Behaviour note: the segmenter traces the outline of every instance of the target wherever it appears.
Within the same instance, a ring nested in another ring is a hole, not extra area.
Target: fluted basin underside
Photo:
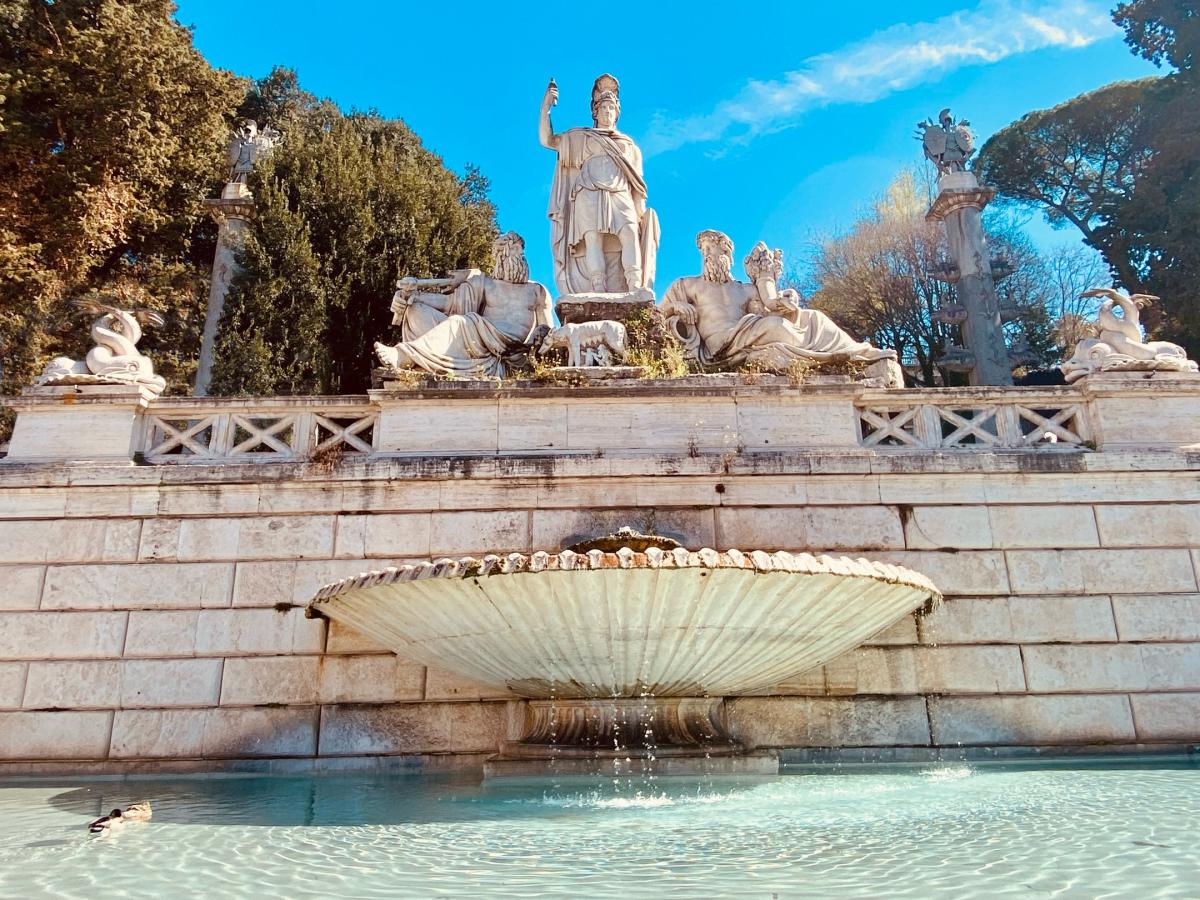
[[[865,560],[802,554],[650,548],[641,553],[624,548],[616,552],[518,554],[440,561],[373,572],[325,586],[309,605],[309,614],[324,615],[366,635],[404,657],[532,698],[684,697],[737,695],[760,691],[831,660],[917,609],[941,599],[931,580],[909,569]]]

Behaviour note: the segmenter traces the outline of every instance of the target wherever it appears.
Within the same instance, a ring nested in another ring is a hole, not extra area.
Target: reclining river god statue
[[[716,230],[704,230],[696,237],[703,261],[702,275],[677,279],[666,291],[660,309],[684,343],[686,355],[705,365],[757,365],[771,371],[786,371],[793,361],[804,359],[820,361],[837,359],[873,363],[880,360],[894,360],[897,353],[855,340],[821,311],[801,307],[799,295],[792,289],[779,290],[777,281],[782,273],[782,250],[771,251],[760,241],[743,263],[752,283],[734,281],[732,267],[734,247],[730,237]]]
[[[460,270],[447,279],[420,280],[409,278],[399,280],[392,304],[393,322],[401,326],[401,342],[391,346],[377,341],[374,349],[383,366],[395,369],[419,369],[434,374],[504,377],[506,370],[505,356],[526,346],[539,326],[553,327],[549,293],[543,285],[529,280],[523,239],[513,231],[498,237],[493,245],[494,268],[490,276],[475,270]],[[417,290],[422,287],[448,288],[448,293]]]

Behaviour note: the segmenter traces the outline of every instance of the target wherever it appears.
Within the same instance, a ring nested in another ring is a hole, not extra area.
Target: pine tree
[[[1192,356],[1200,355],[1200,139],[1195,110],[1200,107],[1200,79],[1195,64],[1200,48],[1200,14],[1194,0],[1136,0],[1118,5],[1113,20],[1125,30],[1129,49],[1156,64],[1172,66],[1174,71],[1164,76],[1107,85],[1048,110],[1032,112],[996,134],[982,149],[977,168],[984,179],[1012,201],[1041,207],[1051,223],[1077,226],[1087,244],[1102,253],[1116,281],[1128,291],[1159,295],[1162,300],[1143,311],[1142,321],[1153,335],[1183,344]]]

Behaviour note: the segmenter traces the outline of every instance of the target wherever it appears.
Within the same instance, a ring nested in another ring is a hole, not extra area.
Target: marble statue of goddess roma
[[[663,315],[686,327],[685,350],[703,364],[737,365],[751,361],[780,372],[796,359],[828,360],[836,358],[867,362],[896,358],[895,350],[880,350],[868,343],[856,341],[821,311],[802,308],[795,290],[778,290],[778,280],[782,272],[782,250],[771,251],[760,241],[743,263],[753,283],[735,281],[732,274],[734,246],[730,238],[717,230],[704,230],[696,237],[703,261],[702,275],[677,279],[666,291],[660,308]]]
[[[640,150],[631,138],[615,129],[620,112],[619,84],[611,75],[602,75],[595,81],[592,92],[593,128],[577,127],[555,134],[549,115],[558,98],[558,88],[552,80],[542,101],[539,134],[542,145],[557,152],[557,164],[551,190],[548,214],[552,222],[552,250],[557,288],[562,295],[593,293],[630,293],[653,289],[659,229],[656,213],[646,205],[647,195]]]
[[[539,326],[554,327],[549,293],[543,285],[529,281],[523,238],[511,232],[499,236],[493,244],[494,267],[491,276],[475,270],[462,270],[450,278],[429,280],[401,279],[392,303],[395,324],[401,325],[402,342],[392,346],[377,342],[374,349],[382,364],[393,369],[419,369],[435,374],[505,376],[504,356],[525,345]],[[423,284],[451,287],[452,293],[421,292],[415,289]]]

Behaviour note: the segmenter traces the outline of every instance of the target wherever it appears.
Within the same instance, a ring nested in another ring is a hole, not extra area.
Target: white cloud
[[[734,97],[718,104],[710,113],[678,119],[657,116],[644,143],[649,156],[689,144],[720,141],[743,142],[755,136],[789,127],[809,109],[840,103],[867,103],[922,83],[936,81],[963,67],[992,64],[1008,57],[1050,47],[1080,48],[1117,33],[1108,13],[1109,0],[984,0],[976,9],[960,11],[931,22],[895,25],[832,53],[817,55],[802,61],[800,67],[770,81],[751,81]]]

